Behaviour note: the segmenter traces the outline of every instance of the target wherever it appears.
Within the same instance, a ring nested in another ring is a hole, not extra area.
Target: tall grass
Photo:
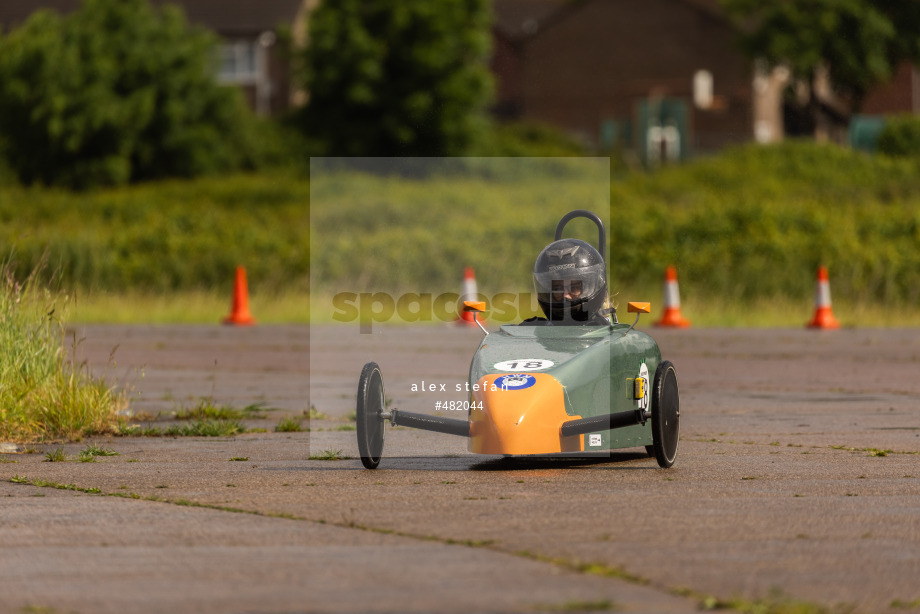
[[[81,323],[130,324],[141,322],[151,324],[216,324],[231,313],[232,277],[218,290],[193,290],[183,289],[160,293],[127,289],[112,291],[78,292],[69,312],[69,321]],[[259,324],[288,324],[305,323],[309,321],[309,301],[307,290],[295,291],[267,292],[257,287],[250,294],[250,311]]]
[[[633,297],[632,289],[661,284],[665,268],[672,263],[678,267],[683,297],[713,296],[730,303],[812,298],[818,264],[829,267],[835,300],[893,305],[897,307],[917,306],[920,294],[920,161],[868,155],[836,146],[791,141],[779,146],[744,146],[716,156],[652,172],[633,172],[615,176],[610,184],[609,247],[610,287]],[[499,292],[529,291],[529,273],[538,251],[551,240],[559,208],[597,209],[599,204],[580,177],[550,176],[526,177],[516,183],[475,180],[402,181],[366,176],[344,176],[314,183],[312,210],[312,276],[314,287],[336,293],[364,279],[402,292],[435,287],[458,292],[463,265],[475,266],[481,292],[489,296]],[[594,239],[589,229],[580,238]]]
[[[0,267],[0,384],[0,440],[24,441],[77,440],[86,435],[114,431],[117,427],[116,413],[122,402],[122,397],[115,393],[101,380],[91,377],[85,368],[69,364],[64,348],[64,328],[60,315],[66,298],[52,293],[38,286],[34,275],[21,282],[16,281],[7,264]]]
[[[723,300],[746,301],[780,297],[795,298],[811,296],[816,268],[821,264],[828,266],[835,297],[856,302],[915,306],[920,298],[920,167],[918,160],[900,160],[865,154],[835,146],[793,141],[780,146],[766,147],[751,146],[730,150],[722,155],[652,174],[634,175],[612,185],[611,247],[620,278],[629,284],[660,273],[667,264],[676,264],[681,271],[681,289],[720,296]]]
[[[49,269],[57,272],[66,288],[119,293],[126,290],[156,294],[178,290],[207,290],[231,287],[236,265],[246,266],[252,290],[282,291],[295,286],[306,290],[309,253],[309,182],[294,173],[293,174],[234,175],[186,181],[172,180],[121,188],[75,193],[57,189],[0,185],[0,254],[16,249],[15,275],[22,280],[45,258]]]
[[[314,311],[307,317],[304,293],[330,297],[340,292],[389,291],[395,294],[460,292],[464,265],[474,266],[482,294],[530,292],[533,260],[550,240],[560,214],[579,207],[609,214],[609,284],[623,302],[641,296],[656,301],[666,265],[677,264],[685,306],[710,304],[718,311],[715,321],[724,321],[724,307],[790,304],[812,301],[817,265],[829,267],[835,304],[860,313],[873,304],[909,313],[920,299],[920,160],[872,156],[833,146],[791,141],[780,146],[747,146],[654,172],[617,172],[599,191],[593,174],[573,171],[579,161],[547,162],[520,173],[515,158],[479,158],[468,161],[467,172],[411,179],[340,170],[310,180],[294,171],[164,182],[76,194],[56,190],[0,184],[0,254],[17,250],[17,280],[26,277],[45,252],[65,287],[77,291],[76,318],[82,321],[216,321],[227,313],[235,266],[246,265],[255,317],[261,322],[321,320],[333,311],[330,301],[313,301]],[[594,231],[576,223],[566,234],[595,241]]]

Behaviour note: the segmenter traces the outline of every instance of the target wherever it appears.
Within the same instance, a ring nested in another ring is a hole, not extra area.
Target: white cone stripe
[[[816,289],[816,294],[815,303],[817,307],[831,307],[831,302],[830,287],[828,281],[818,281]]]
[[[476,300],[478,293],[477,284],[475,278],[468,278],[464,280],[464,289],[463,300]]]
[[[666,281],[664,289],[664,308],[676,308],[680,307],[679,287],[677,281]]]

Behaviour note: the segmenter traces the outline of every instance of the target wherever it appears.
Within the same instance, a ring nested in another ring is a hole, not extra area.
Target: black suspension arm
[[[587,418],[568,421],[562,424],[561,429],[561,435],[566,436],[579,435],[598,431],[602,431],[626,427],[644,423],[645,419],[644,413],[640,410],[630,410],[622,412],[614,413]]]
[[[390,418],[391,424],[399,426],[404,426],[447,434],[470,437],[470,424],[468,420],[462,420],[429,415],[410,412],[393,409],[390,413]]]

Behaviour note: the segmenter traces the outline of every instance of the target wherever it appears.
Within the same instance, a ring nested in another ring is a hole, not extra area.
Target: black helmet
[[[539,255],[534,265],[534,281],[538,302],[546,317],[552,321],[569,321],[584,322],[593,318],[604,305],[607,295],[606,268],[604,259],[596,249],[584,241],[573,239],[560,239],[547,246]]]

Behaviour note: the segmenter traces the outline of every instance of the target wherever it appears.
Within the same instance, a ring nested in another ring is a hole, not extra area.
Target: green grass
[[[257,418],[263,418],[264,409],[262,404],[254,404],[241,408],[216,404],[210,399],[202,399],[195,405],[189,408],[180,408],[175,415],[176,420],[238,420]]]
[[[116,456],[121,454],[111,449],[102,447],[96,444],[90,444],[80,451],[78,458],[79,462],[95,462],[95,458],[101,456]]]
[[[117,429],[117,412],[124,404],[124,398],[112,390],[103,380],[91,376],[84,365],[72,365],[68,359],[67,347],[75,349],[76,339],[65,339],[64,324],[68,303],[67,296],[46,290],[33,275],[22,282],[15,280],[8,265],[0,265],[0,440],[19,441],[77,440],[91,434],[111,432]]]
[[[163,436],[176,437],[228,437],[247,432],[245,426],[237,420],[227,419],[201,419],[179,424],[174,424],[164,428],[147,425],[130,425],[122,427],[118,434],[123,436],[138,437],[159,437]]]
[[[225,437],[243,433],[247,430],[239,421],[233,420],[208,419],[206,420],[197,420],[188,424],[176,425],[171,425],[162,433],[166,436],[213,437]]]
[[[46,462],[62,462],[67,460],[65,452],[63,448],[56,448],[55,450],[47,452],[45,455],[46,457]]]
[[[318,454],[308,456],[308,460],[312,460],[335,461],[347,459],[348,457],[343,455],[341,450],[335,450],[327,449]]]
[[[82,323],[130,324],[135,323],[217,324],[230,314],[232,300],[232,277],[219,289],[206,290],[198,289],[178,289],[161,293],[146,292],[133,289],[106,291],[79,292],[72,311],[71,321]],[[250,288],[250,311],[258,324],[305,323],[309,322],[309,299],[306,291],[293,288],[267,292],[254,288]],[[251,285],[253,273],[247,273]]]
[[[280,419],[274,430],[277,432],[299,432],[303,431],[302,420],[295,416],[285,416]]]
[[[45,453],[46,462],[63,462],[69,460],[75,460],[81,462],[96,462],[96,457],[103,456],[117,456],[119,453],[107,448],[102,447],[96,444],[88,444],[84,449],[80,451],[77,457],[69,459],[66,454],[64,448],[58,448]]]
[[[786,596],[780,591],[772,591],[768,597],[762,599],[752,600],[739,598],[727,599],[721,599],[711,596],[700,599],[700,609],[706,611],[722,611],[735,612],[743,614],[851,614],[856,610],[855,606],[848,604],[840,604],[830,607],[815,603],[802,601]]]
[[[692,285],[681,282],[682,311],[695,327],[801,327],[814,315],[813,291],[794,299],[786,297],[765,297],[740,300],[728,299],[717,293],[700,290]],[[144,301],[133,295],[121,297],[110,295],[98,308],[76,305],[71,321],[85,323],[159,323],[215,324],[229,312],[229,300],[215,301],[209,305],[197,302],[197,293],[180,291],[156,299],[172,305],[169,309],[147,309]],[[870,327],[920,326],[920,311],[911,305],[875,303],[868,301],[856,301],[839,295],[832,279],[833,307],[834,313],[843,326]],[[663,295],[660,281],[653,283],[642,282],[628,289],[621,289],[616,299],[620,313],[620,320],[631,323],[634,317],[625,313],[626,302],[636,300],[652,302],[652,313],[640,318],[639,329],[647,328],[661,316]],[[292,295],[279,299],[288,306],[279,305],[262,312],[251,300],[251,309],[260,324],[307,324],[311,321],[307,296]],[[342,324],[333,321],[334,309],[313,312],[313,323],[358,327],[358,323]],[[489,312],[487,328],[519,321],[523,318],[496,318]],[[442,326],[442,321],[418,322],[403,322],[396,320],[387,324],[399,326]],[[320,295],[313,298],[316,303],[332,305],[332,295]]]
[[[250,290],[261,292],[307,288],[309,225],[309,182],[297,175],[266,173],[259,175],[224,175],[190,181],[164,181],[123,188],[103,189],[77,194],[62,190],[5,184],[0,187],[0,254],[15,249],[17,278],[25,278],[44,257],[67,288],[120,293],[127,290],[151,297],[173,290],[211,290],[226,298],[221,310],[229,308],[235,266],[246,265]]]
[[[22,476],[17,475],[10,478],[10,482],[18,484],[28,484],[42,488],[53,488],[61,490],[67,490],[86,493],[87,494],[101,494],[101,489],[96,487],[79,487],[73,484],[65,484],[39,479],[32,479]]]
[[[143,437],[159,437],[164,435],[163,430],[157,427],[149,425],[123,425],[120,429],[118,434],[122,436]]]
[[[894,609],[903,609],[907,610],[914,609],[920,609],[920,598],[911,601],[907,601],[896,599],[891,602],[890,607]]]
[[[308,419],[313,420],[313,419],[320,420],[328,420],[331,418],[326,414],[318,410],[312,405],[305,413]]]
[[[409,180],[350,172],[327,174],[312,182],[292,171],[162,182],[74,195],[65,191],[0,184],[0,253],[14,252],[16,278],[22,281],[44,256],[64,287],[75,292],[73,320],[83,322],[217,322],[229,313],[234,266],[247,266],[253,316],[260,322],[332,322],[333,294],[385,287],[395,298],[406,292],[460,292],[464,265],[475,267],[480,291],[489,299],[498,294],[531,292],[530,272],[535,256],[549,242],[560,214],[577,207],[609,212],[610,286],[622,308],[627,300],[649,300],[660,310],[662,276],[667,264],[678,266],[685,314],[697,326],[800,326],[811,315],[816,266],[829,266],[836,316],[846,325],[919,325],[920,278],[920,161],[868,155],[833,146],[791,141],[775,147],[745,146],[652,173],[616,170],[610,185],[600,185],[583,161],[551,159],[524,169],[508,158],[469,160],[473,174]],[[570,234],[594,240],[590,226],[574,225]],[[306,294],[311,279],[314,286],[312,315]]]
[[[102,447],[96,444],[88,444],[80,453],[81,455],[100,456],[117,456],[121,454],[111,449]]]
[[[740,300],[729,300],[716,294],[685,293],[681,284],[682,313],[696,327],[758,327],[765,328],[784,327],[801,328],[813,317],[815,307],[812,293],[796,299],[783,297]],[[833,312],[843,327],[851,327],[920,326],[920,311],[908,304],[886,305],[882,303],[858,302],[851,299],[841,299],[834,293],[833,298]],[[662,291],[660,287],[643,294],[652,300],[652,313],[640,319],[639,328],[648,330],[661,315]],[[619,320],[631,322],[634,317],[622,313]]]
[[[920,294],[920,252],[914,249],[920,230],[920,164],[917,160],[899,160],[867,155],[832,146],[792,142],[776,147],[749,146],[729,151],[722,155],[651,175],[632,176],[613,185],[612,202],[622,204],[612,209],[611,241],[623,282],[637,282],[643,273],[658,274],[666,264],[678,265],[683,289],[719,296],[726,300],[747,300],[778,297],[811,297],[816,269],[820,263],[829,267],[835,297],[862,303],[915,303]]]
[[[635,172],[616,176],[610,186],[610,284],[621,305],[639,295],[660,303],[662,276],[669,263],[679,267],[682,297],[700,322],[738,325],[748,323],[751,310],[763,325],[797,325],[811,315],[817,265],[829,266],[834,303],[854,313],[883,314],[872,323],[915,323],[912,307],[920,297],[920,205],[920,162],[864,155],[838,147],[792,142],[773,147],[748,146],[653,173]],[[331,295],[351,287],[355,293],[383,286],[396,298],[407,292],[460,292],[463,265],[475,267],[480,292],[490,298],[502,292],[530,292],[530,272],[535,255],[549,242],[560,211],[578,207],[604,210],[589,183],[574,175],[489,182],[453,179],[411,183],[364,176],[333,177],[315,181],[312,214],[316,244],[312,246],[315,298],[326,291],[331,297],[314,302],[312,318],[322,318],[332,311]],[[800,303],[804,308],[777,318],[771,304]],[[346,251],[340,231],[358,217]],[[593,240],[593,232],[575,227],[566,232]],[[363,259],[342,257],[347,251],[374,255]],[[370,207],[375,214],[361,217]]]
[[[592,601],[574,600],[558,604],[541,604],[534,607],[535,611],[542,612],[585,612],[608,611],[614,611],[619,609],[611,600],[598,600]]]

